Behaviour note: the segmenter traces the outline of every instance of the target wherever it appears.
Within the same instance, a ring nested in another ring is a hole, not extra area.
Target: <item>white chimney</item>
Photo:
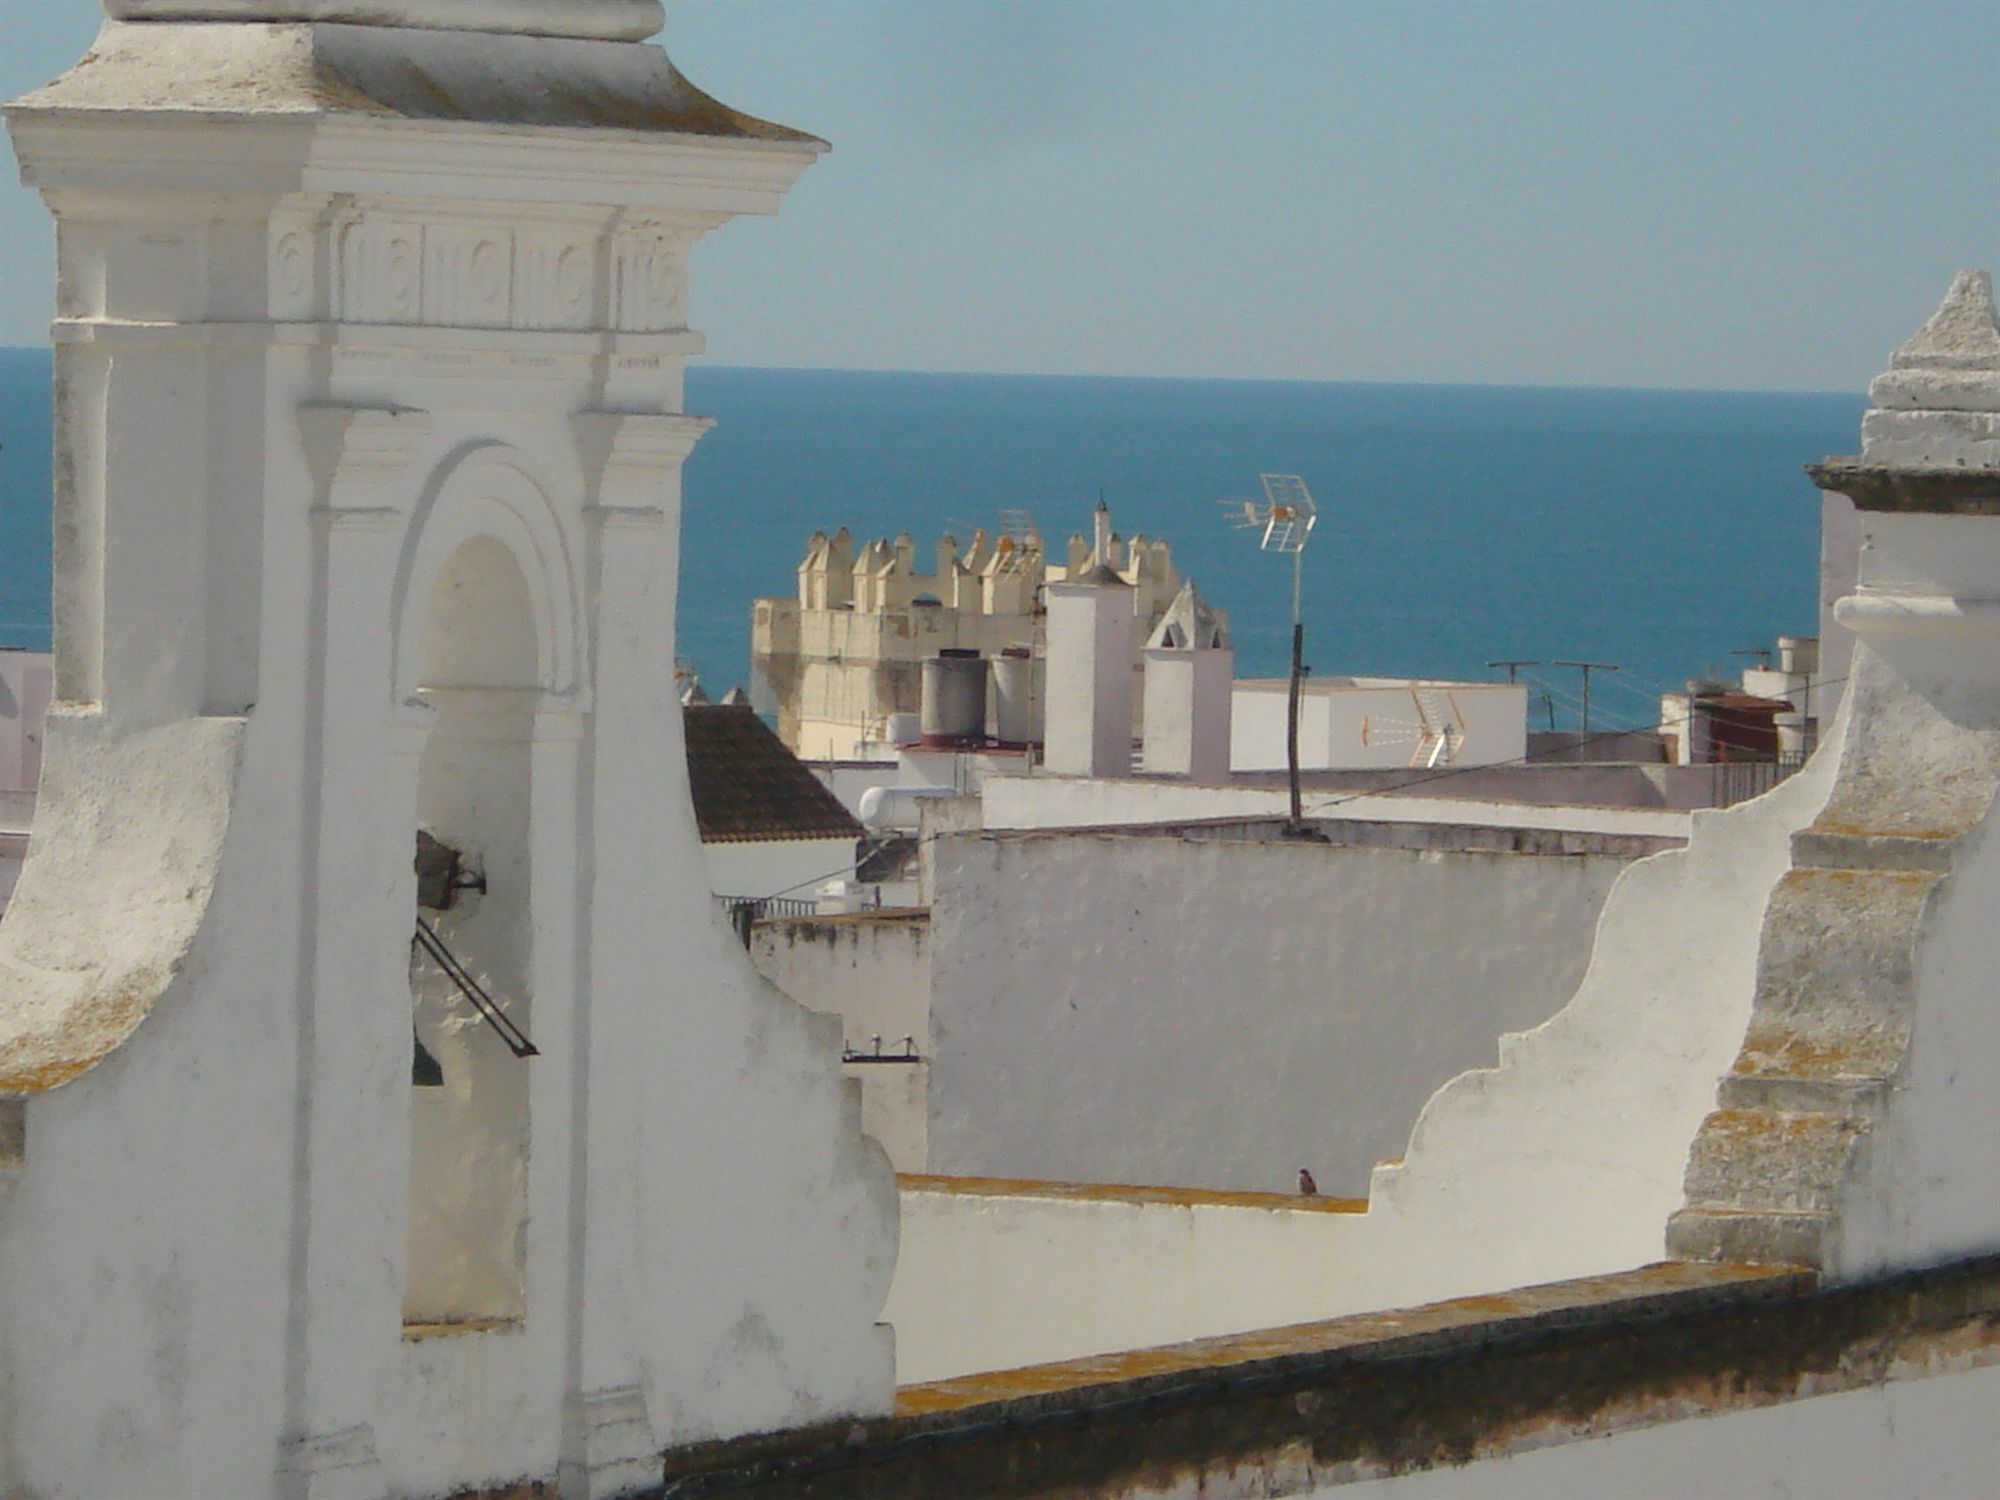
[[[1143,768],[1150,773],[1186,776],[1205,783],[1225,780],[1230,772],[1234,655],[1215,616],[1190,583],[1186,583],[1164,615],[1145,649]]]
[[[1048,585],[1046,700],[1045,704],[1046,764],[1049,770],[1067,774],[1110,777],[1130,774],[1132,733],[1132,681],[1136,596],[1134,589],[1100,560],[1080,578]],[[1109,513],[1100,505],[1097,520],[1099,558],[1109,546]]]

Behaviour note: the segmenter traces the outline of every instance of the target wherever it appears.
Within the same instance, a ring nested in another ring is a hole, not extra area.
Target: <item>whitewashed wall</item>
[[[1526,752],[1526,688],[1504,684],[1420,683],[1424,706],[1407,681],[1360,680],[1308,682],[1302,696],[1300,715],[1300,764],[1309,769],[1396,768],[1418,763],[1419,731],[1428,714],[1436,724],[1453,723],[1463,735],[1451,764],[1470,766],[1499,764],[1524,759]],[[1283,769],[1286,765],[1287,682],[1276,679],[1249,679],[1236,683],[1231,724],[1231,767],[1238,771]]]
[[[1456,1072],[1493,1062],[1500,1033],[1541,1022],[1566,999],[1583,973],[1598,912],[1625,857],[1425,852],[1098,834],[943,838],[933,848],[934,973],[930,1169],[946,1173],[1289,1192],[1305,1166],[1325,1193],[1363,1194],[1375,1162],[1400,1154],[1423,1101]]]
[[[708,842],[702,846],[711,891],[720,896],[761,897],[777,895],[804,900],[813,899],[818,887],[833,878],[852,877],[857,840],[848,837],[831,839],[802,839]]]
[[[956,1190],[949,1182],[904,1181],[899,1263],[884,1317],[897,1328],[897,1381],[907,1384],[1318,1319],[1339,1296],[1329,1288],[1366,1279],[1345,1265],[1362,1243],[1351,1232],[1361,1216],[1284,1200],[1257,1206],[1205,1202],[1192,1193],[1175,1202],[1100,1195],[1037,1194],[1031,1184],[1006,1195]]]
[[[930,927],[927,912],[899,911],[810,918],[774,918],[758,922],[752,932],[750,954],[757,971],[801,1005],[841,1017],[846,1047],[856,1053],[872,1052],[879,1036],[883,1052],[899,1053],[904,1038],[914,1038],[918,1063],[849,1063],[843,1071],[861,1085],[863,1131],[881,1143],[898,1172],[926,1171],[926,1103],[929,1060]]]

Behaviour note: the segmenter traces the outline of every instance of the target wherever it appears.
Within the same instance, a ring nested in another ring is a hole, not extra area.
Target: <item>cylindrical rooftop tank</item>
[[[1043,737],[1041,696],[1037,679],[1037,665],[1026,648],[1009,648],[992,661],[994,692],[994,738],[1002,748],[1021,749],[1042,743]]]
[[[933,748],[976,748],[984,743],[987,676],[987,663],[973,650],[948,648],[921,663],[921,725],[923,745]]]
[[[922,807],[926,801],[950,798],[956,794],[948,788],[891,786],[874,786],[863,792],[857,804],[857,816],[864,827],[879,831],[915,832],[919,829]]]

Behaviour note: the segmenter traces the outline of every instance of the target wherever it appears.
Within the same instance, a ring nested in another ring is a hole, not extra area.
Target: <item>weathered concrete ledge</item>
[[[903,1389],[900,1416],[703,1445],[667,1455],[663,1496],[813,1497],[818,1500],[1191,1493],[1220,1497],[1300,1494],[1331,1483],[1431,1468],[1676,1420],[1759,1407],[2000,1361],[2000,1256],[1835,1288],[1796,1268],[1666,1262],[1627,1273]]]
[[[908,1173],[898,1175],[899,1187],[905,1192],[925,1192],[999,1198],[1037,1198],[1159,1206],[1194,1207],[1227,1207],[1332,1213],[1366,1213],[1368,1204],[1365,1198],[1196,1189],[1172,1187]]]
[[[1513,854],[1542,857],[1605,856],[1632,859],[1686,846],[1684,834],[1623,833],[1543,827],[1356,818],[1308,818],[1305,825],[1313,837],[1293,843],[1295,847],[1360,848],[1471,854]],[[1023,829],[988,829],[975,836],[1020,841],[1040,838],[1123,837],[1263,843],[1282,841],[1286,819],[1275,817],[1186,820]]]
[[[1805,467],[1808,474],[1819,489],[1846,495],[1863,511],[1969,515],[2000,515],[2000,470],[1967,468],[1912,468],[1854,459],[1835,459]]]

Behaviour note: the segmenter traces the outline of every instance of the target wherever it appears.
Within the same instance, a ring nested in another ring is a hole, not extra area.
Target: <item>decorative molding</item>
[[[647,332],[669,331],[685,325],[687,256],[692,236],[659,223],[641,221],[624,224],[611,235],[612,325],[620,331]]]
[[[586,514],[602,526],[667,524],[668,510],[655,504],[668,477],[676,474],[700,437],[715,425],[712,419],[684,415],[589,411],[573,414],[570,420],[578,457],[586,479]],[[658,514],[658,524],[647,518]]]
[[[513,326],[526,329],[581,330],[593,327],[600,321],[598,306],[598,254],[595,244],[583,235],[551,230],[517,231],[514,249]]]
[[[663,508],[647,506],[593,506],[585,509],[583,517],[601,531],[617,530],[662,531],[668,523],[668,514]]]
[[[407,409],[308,404],[299,408],[298,419],[317,497],[314,509],[339,524],[368,528],[399,525],[405,508],[395,502],[393,484],[409,467],[432,433],[430,413]]]
[[[688,251],[700,230],[657,220],[628,223],[609,231],[574,222],[511,223],[486,216],[421,220],[393,209],[351,206],[325,227],[298,211],[273,216],[270,233],[269,274],[272,317],[299,322],[323,316],[348,324],[530,331],[597,331],[650,334],[679,332],[685,328]],[[326,261],[328,296],[321,293],[321,261]]]
[[[324,241],[324,224],[315,213],[284,211],[274,215],[270,223],[267,275],[269,316],[276,321],[307,321],[319,318],[323,305],[320,283],[321,246]]]
[[[513,236],[505,230],[469,225],[427,225],[423,231],[424,256],[422,279],[423,321],[432,325],[503,327],[512,326]]]

